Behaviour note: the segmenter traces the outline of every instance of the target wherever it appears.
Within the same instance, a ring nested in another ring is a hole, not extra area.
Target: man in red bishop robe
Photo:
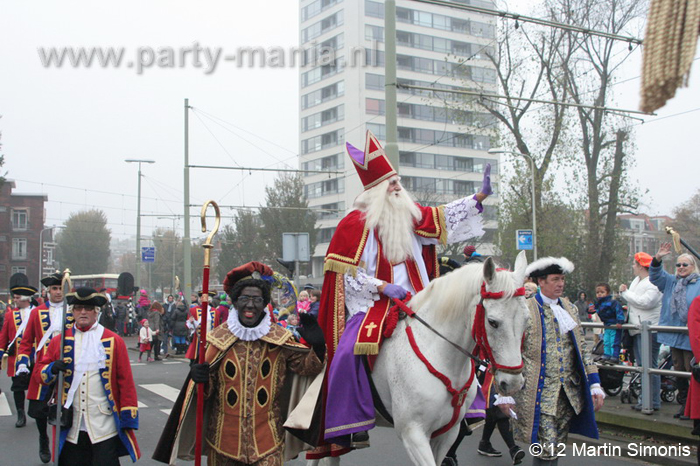
[[[319,322],[324,331],[328,348],[327,384],[324,390],[324,444],[306,456],[310,459],[342,455],[352,445],[367,439],[366,432],[375,426],[375,412],[369,381],[360,355],[376,355],[379,351],[381,331],[392,299],[404,299],[409,291],[413,296],[439,274],[436,245],[460,242],[483,235],[482,203],[492,191],[490,179],[490,164],[485,165],[481,191],[442,206],[428,207],[415,203],[401,185],[400,179],[375,136],[368,131],[364,152],[347,143],[347,150],[365,189],[356,199],[352,210],[339,224],[329,246],[324,263],[324,279],[319,316]]]

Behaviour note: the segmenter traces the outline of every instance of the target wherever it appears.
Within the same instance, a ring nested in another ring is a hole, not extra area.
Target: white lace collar
[[[540,293],[543,304],[549,305],[559,325],[560,334],[564,335],[575,328],[578,325],[565,309],[561,305],[559,299],[552,299]]]
[[[269,333],[271,326],[271,322],[270,315],[266,308],[264,310],[264,317],[258,325],[254,327],[246,327],[241,324],[238,318],[238,311],[232,306],[227,322],[228,327],[232,334],[244,341],[256,341]]]

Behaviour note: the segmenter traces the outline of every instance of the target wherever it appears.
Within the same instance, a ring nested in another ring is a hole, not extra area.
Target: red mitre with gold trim
[[[347,142],[346,147],[349,155],[357,171],[365,190],[370,189],[385,180],[397,174],[388,159],[386,153],[375,136],[368,129],[366,140],[366,144],[364,153]]]

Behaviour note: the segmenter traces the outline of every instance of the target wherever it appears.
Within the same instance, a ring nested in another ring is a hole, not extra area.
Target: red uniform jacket
[[[141,455],[134,432],[139,427],[137,394],[131,370],[130,362],[126,346],[122,338],[105,328],[101,341],[106,353],[106,367],[99,370],[104,391],[109,402],[116,425],[119,438],[121,442],[118,452],[119,456],[129,455],[135,463]],[[53,338],[47,351],[37,365],[36,370],[43,385],[50,385],[58,378],[51,370],[54,361],[59,360],[60,338]],[[65,374],[63,397],[64,401],[72,382],[75,359],[73,329],[68,329],[66,333],[63,351],[63,359],[69,362],[68,369]],[[59,453],[65,442],[69,429],[61,429],[59,445]]]
[[[688,314],[688,328],[691,348],[696,361],[700,361],[700,297],[696,297],[691,303]],[[691,376],[689,391],[686,404],[685,415],[693,419],[700,419],[700,384]]]
[[[32,310],[19,347],[16,359],[15,370],[23,363],[28,367],[32,366],[42,358],[46,351],[52,338],[48,338],[43,348],[37,348],[50,326],[50,312],[45,302],[44,304]],[[48,392],[48,387],[41,384],[39,377],[33,376],[30,381],[27,397],[31,400],[39,400],[44,399]],[[72,315],[67,316],[68,328],[72,327]]]
[[[198,327],[187,350],[186,358],[191,359],[198,359],[198,347],[200,331],[200,328]],[[211,329],[215,328],[221,324],[221,315],[219,310],[208,307],[208,315],[207,320],[213,322]],[[199,321],[202,311],[201,306],[197,306],[189,309],[189,316]],[[207,329],[209,332],[209,327]]]
[[[20,311],[18,309],[8,310],[6,312],[2,329],[0,331],[0,361],[1,361],[9,346],[13,341],[22,322]],[[14,377],[16,368],[16,359],[23,336],[24,335],[19,335],[13,345],[14,350],[11,355],[8,356],[7,371],[7,375],[10,377]]]

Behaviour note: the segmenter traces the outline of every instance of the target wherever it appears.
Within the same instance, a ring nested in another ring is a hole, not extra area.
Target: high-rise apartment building
[[[467,98],[439,90],[476,89],[489,93],[496,91],[496,73],[486,54],[495,52],[495,17],[407,0],[397,0],[397,80],[399,85],[427,86],[438,90],[430,91],[405,88],[398,90],[398,138],[402,184],[424,204],[437,205],[474,193],[479,189],[484,165],[491,161],[493,181],[498,180],[498,155],[487,154],[496,123],[488,113],[469,103]],[[305,174],[305,195],[310,205],[319,211],[317,226],[319,231],[312,261],[314,278],[322,275],[323,259],[336,225],[351,207],[362,186],[345,151],[345,141],[364,149],[366,130],[371,130],[381,141],[385,141],[384,52],[384,2],[373,0],[300,0],[300,43],[305,50],[304,65],[300,69],[300,166],[302,170],[328,170],[342,174]],[[496,211],[498,192],[487,200],[487,235],[480,242],[480,252],[491,253],[491,246],[488,242],[496,228]],[[477,0],[453,0],[453,2],[493,8],[492,2]]]

